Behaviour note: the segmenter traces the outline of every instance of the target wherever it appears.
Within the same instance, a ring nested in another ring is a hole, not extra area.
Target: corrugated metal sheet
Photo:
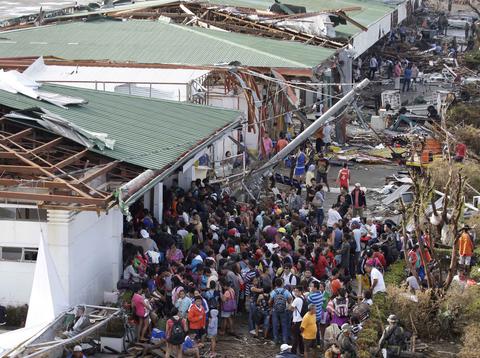
[[[45,102],[38,101],[19,94],[14,94],[0,90],[0,104],[17,110],[38,107],[46,109],[81,127],[90,131],[106,133],[116,141],[114,150],[92,150],[100,154],[149,169],[162,169],[168,164],[175,161],[184,153],[225,126],[234,122],[239,118],[240,112],[218,108],[131,96],[98,91],[53,85],[43,85],[42,90],[83,98],[90,103],[82,106],[71,106],[66,110]]]
[[[393,11],[393,7],[379,1],[371,0],[289,0],[282,3],[306,7],[307,12],[312,12],[352,7],[360,7],[363,9],[356,11],[348,11],[346,14],[361,24],[367,27],[384,17],[387,14]],[[275,2],[272,0],[208,0],[214,4],[227,5],[253,8],[261,10],[266,10]],[[347,23],[347,25],[340,25],[336,27],[337,34],[342,34],[348,36],[352,36],[361,31],[359,28]]]
[[[239,61],[242,65],[272,67],[309,68],[316,66],[331,56],[335,51],[315,46],[305,45],[297,42],[274,40],[248,35],[150,21],[106,21],[78,22],[3,32],[0,41],[0,57],[51,56],[73,60],[109,60],[119,62],[127,62],[196,65],[210,65]]]

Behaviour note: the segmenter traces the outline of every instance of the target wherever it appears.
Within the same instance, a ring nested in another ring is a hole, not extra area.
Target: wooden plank
[[[45,174],[45,171],[51,173],[52,169],[50,168],[28,166],[14,165],[0,165],[0,173],[4,172],[7,173],[28,174],[35,174],[39,175],[41,174]]]
[[[60,195],[44,194],[24,192],[0,191],[0,198],[11,199],[25,200],[34,201],[51,202],[66,203],[75,203],[89,205],[105,206],[107,202],[107,199],[88,198],[79,196],[70,196]]]
[[[38,154],[44,151],[49,149],[58,144],[63,140],[63,137],[59,137],[55,139],[39,146],[27,152],[27,153]]]
[[[32,133],[33,131],[33,129],[31,128],[27,128],[29,129],[26,129],[17,133],[13,134],[9,136],[4,136],[2,137],[4,138],[0,139],[0,143],[6,143],[20,139]]]
[[[51,168],[55,170],[58,170],[64,167],[77,161],[88,153],[89,150],[87,149],[82,150],[84,151],[78,152],[78,153],[67,158],[58,163],[54,164],[51,165]]]
[[[38,180],[32,180],[14,179],[0,178],[0,186],[11,187],[15,187],[22,186],[26,188],[38,188],[59,189],[71,189],[63,182],[56,181]],[[83,184],[70,184],[80,189],[84,189]],[[101,193],[105,196],[109,195],[109,193],[101,191]]]
[[[121,161],[116,161],[109,163],[95,171],[88,174],[80,178],[79,178],[75,181],[72,183],[87,183],[104,174],[105,174],[115,168],[120,162]]]

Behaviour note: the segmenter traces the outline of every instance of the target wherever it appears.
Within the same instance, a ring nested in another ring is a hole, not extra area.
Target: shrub
[[[480,135],[480,129],[476,128],[471,125],[466,125],[455,130],[455,136],[459,141],[464,143],[470,151],[471,151],[475,154],[480,154],[480,143],[478,139]],[[467,153],[468,156],[468,150]]]
[[[480,104],[474,103],[457,103],[449,109],[447,114],[448,122],[451,126],[456,126],[460,124],[471,125],[475,127],[480,128]],[[476,89],[472,89],[472,91],[477,91]]]
[[[480,165],[469,161],[464,162],[466,163],[457,163],[453,164],[453,174],[455,178],[460,170],[470,185],[477,190],[480,191]],[[441,192],[445,191],[449,175],[449,167],[443,159],[432,162],[429,168],[429,172],[432,178],[432,181],[435,189]],[[466,186],[465,191],[465,195],[470,198],[477,194]],[[480,141],[476,140],[480,143]]]
[[[478,69],[478,68],[480,65],[480,51],[476,50],[472,51],[470,51],[465,54],[464,60],[465,62],[468,66],[469,67],[473,69]]]
[[[401,284],[406,279],[405,262],[401,260],[396,262],[390,266],[384,277],[384,282],[385,280],[386,285],[393,285],[397,286]]]
[[[479,350],[478,345],[480,341],[480,322],[476,322],[472,323],[465,327],[465,334],[462,340],[463,345],[458,355],[459,358],[464,358],[479,357]]]

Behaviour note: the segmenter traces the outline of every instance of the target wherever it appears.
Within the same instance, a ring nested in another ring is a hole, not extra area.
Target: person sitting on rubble
[[[406,107],[402,107],[399,111],[398,117],[392,128],[393,131],[397,131],[402,124],[404,123],[408,125],[411,129],[414,125],[414,122],[407,117],[407,111]]]
[[[400,357],[401,352],[406,349],[406,338],[405,333],[403,329],[398,323],[398,319],[396,315],[392,314],[387,318],[388,326],[384,330],[378,344],[378,350],[382,352],[384,357]]]
[[[86,315],[85,308],[84,306],[78,306],[76,309],[74,320],[68,325],[66,331],[62,333],[64,337],[73,337],[79,334],[87,328],[90,323],[88,316]]]

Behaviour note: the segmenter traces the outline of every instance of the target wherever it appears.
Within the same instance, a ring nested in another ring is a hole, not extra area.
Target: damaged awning
[[[5,117],[13,120],[28,121],[32,121],[43,128],[62,137],[67,138],[90,149],[95,147],[101,150],[108,149],[114,150],[115,139],[108,138],[108,134],[92,132],[72,123],[65,119],[41,107],[40,107],[18,111],[14,111],[5,115]]]

